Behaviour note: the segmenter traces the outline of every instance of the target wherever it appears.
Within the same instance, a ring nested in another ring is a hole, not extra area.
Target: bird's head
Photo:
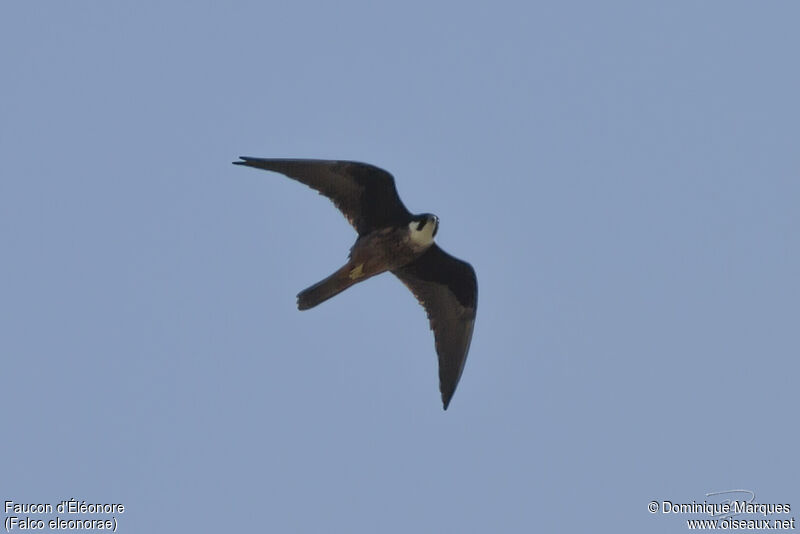
[[[434,238],[438,230],[439,222],[438,217],[432,214],[422,214],[414,217],[410,223],[409,227],[411,238],[417,245],[425,247],[433,244]]]

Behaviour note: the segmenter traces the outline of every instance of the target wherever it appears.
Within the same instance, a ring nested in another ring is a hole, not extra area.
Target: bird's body
[[[446,410],[462,373],[471,340],[477,305],[477,282],[474,271],[470,265],[445,253],[434,242],[439,222],[437,217],[431,214],[412,215],[401,202],[395,188],[394,180],[388,172],[368,164],[345,161],[270,159],[242,157],[238,164],[278,172],[308,185],[331,199],[360,234],[350,251],[348,262],[330,276],[298,293],[298,309],[303,310],[312,308],[359,282],[390,270],[411,290],[426,309],[435,338],[439,363],[440,385],[444,406]]]
[[[425,251],[433,242],[432,232],[418,231],[416,229],[387,227],[375,230],[358,238],[351,248],[348,263],[338,270],[334,274],[301,292],[298,296],[298,307],[302,310],[309,309],[334,296],[350,286],[387,271],[392,271],[409,264]],[[434,223],[427,227],[432,228]],[[412,222],[412,226],[417,224]]]

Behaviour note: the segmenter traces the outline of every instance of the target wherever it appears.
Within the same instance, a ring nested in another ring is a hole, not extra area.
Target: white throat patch
[[[421,230],[418,230],[419,221],[412,221],[409,225],[409,240],[413,247],[419,249],[424,249],[433,244],[434,240],[433,235],[438,221],[434,220],[428,220]]]

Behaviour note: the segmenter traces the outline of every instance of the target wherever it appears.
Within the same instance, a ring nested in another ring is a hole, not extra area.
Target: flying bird
[[[373,165],[351,161],[300,159],[271,159],[242,157],[234,163],[283,174],[310,187],[330,199],[357,231],[358,236],[350,251],[347,263],[328,277],[297,294],[297,303],[300,310],[313,308],[355,284],[387,271],[398,277],[411,291],[426,311],[434,337],[439,366],[440,388],[444,409],[447,409],[463,371],[472,338],[477,306],[477,280],[473,266],[444,252],[434,241],[439,225],[439,218],[429,213],[415,215],[410,213],[399,198],[393,176],[388,172]]]

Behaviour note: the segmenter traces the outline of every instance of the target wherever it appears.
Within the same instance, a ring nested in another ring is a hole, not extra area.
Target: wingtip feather
[[[452,397],[448,398],[445,398],[443,395],[443,409],[445,412],[448,408]]]

